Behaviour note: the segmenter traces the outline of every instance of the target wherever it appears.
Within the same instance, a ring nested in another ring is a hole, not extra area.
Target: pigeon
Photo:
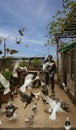
[[[29,74],[27,75],[26,76],[24,82],[24,84],[20,87],[20,91],[24,93],[25,93],[27,87],[32,85],[32,84],[34,80],[33,77],[35,76],[33,74]]]
[[[26,124],[27,123],[29,123],[27,124],[32,125],[34,120],[34,113],[31,113],[33,114],[24,120]]]
[[[28,95],[24,93],[19,90],[19,92],[20,98],[22,102],[27,102],[28,96]]]
[[[18,30],[21,36],[25,35],[23,33],[25,29],[26,28],[23,28]]]
[[[34,97],[38,100],[40,96],[40,91],[37,93],[32,93],[31,91],[31,93],[33,96]]]
[[[15,110],[19,108],[17,107],[15,107],[11,109],[7,109],[6,112],[6,117],[10,117],[14,115]]]
[[[20,44],[22,39],[21,38],[19,39],[16,38],[16,44]]]
[[[30,96],[28,96],[25,107],[24,106],[24,110],[32,101],[32,99],[33,97],[31,93]]]
[[[53,113],[51,112],[53,111],[49,108],[50,109],[45,108],[44,111],[49,114]]]
[[[68,104],[64,101],[62,101],[61,104],[61,106],[63,110],[68,112],[69,110],[69,104]]]
[[[12,121],[17,119],[17,114],[15,112],[12,117],[11,115],[10,119],[9,117],[8,120],[12,120]]]
[[[42,93],[46,96],[48,96],[49,95],[48,90],[48,88],[44,88],[46,89],[42,89]]]
[[[35,113],[37,109],[37,103],[36,101],[32,108],[32,111]]]
[[[44,104],[48,104],[48,101],[46,100],[42,97],[42,101]]]
[[[67,116],[65,123],[65,127],[64,125],[65,130],[70,130],[71,128],[71,124],[69,118]]]
[[[55,63],[46,62],[48,63],[44,63],[43,66],[43,72],[46,72],[48,66],[52,67],[54,64]]]
[[[61,107],[61,102],[58,100],[60,99],[54,100],[50,98],[48,98],[48,101],[52,111],[51,115],[49,117],[50,119],[55,120],[56,118],[56,113],[59,112],[65,112]]]

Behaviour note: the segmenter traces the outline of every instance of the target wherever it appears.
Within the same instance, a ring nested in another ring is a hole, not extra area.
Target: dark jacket
[[[49,62],[50,63],[54,63],[51,67],[49,64],[46,68],[46,71],[45,72],[50,74],[54,75],[54,74],[56,71],[56,66],[54,61],[52,60],[49,61],[47,58],[44,62],[45,63]]]

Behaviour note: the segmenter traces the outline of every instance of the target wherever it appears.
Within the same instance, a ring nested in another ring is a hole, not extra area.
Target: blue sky
[[[18,57],[29,57],[38,56],[36,57],[43,56],[47,56],[48,54],[48,47],[43,45],[46,43],[47,39],[46,35],[47,35],[48,32],[47,27],[48,23],[52,20],[52,16],[55,15],[58,10],[62,8],[62,0],[0,0],[0,36],[1,36],[7,39],[6,42],[6,47],[11,49],[15,49],[19,51],[19,52],[11,56]],[[22,28],[25,27],[24,35],[22,38],[21,43],[22,44],[16,44],[16,38],[19,39],[21,38],[21,37],[18,31],[18,30]],[[49,49],[49,54],[52,54],[55,58],[56,54],[56,47],[54,46],[50,46]],[[3,52],[4,42],[3,40],[1,45],[0,43],[0,50],[2,50]],[[0,56],[1,57],[4,54],[0,55]],[[11,36],[8,38],[6,37]],[[25,46],[28,45],[28,47]]]

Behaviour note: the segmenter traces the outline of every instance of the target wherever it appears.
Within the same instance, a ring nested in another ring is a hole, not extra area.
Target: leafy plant
[[[40,66],[40,60],[35,58],[32,62],[32,65],[35,66]]]

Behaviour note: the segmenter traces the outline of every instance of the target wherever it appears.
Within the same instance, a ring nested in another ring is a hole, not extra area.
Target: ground
[[[70,111],[68,112],[59,112],[58,111],[56,120],[53,120],[49,119],[49,114],[45,112],[44,111],[45,108],[49,108],[49,105],[48,104],[44,104],[42,101],[42,98],[41,98],[43,95],[41,91],[41,87],[33,88],[32,90],[27,90],[28,95],[30,92],[31,91],[34,93],[36,93],[40,92],[40,98],[41,99],[37,100],[38,107],[36,112],[34,116],[34,121],[32,125],[29,125],[24,122],[24,119],[31,115],[32,111],[31,110],[33,105],[36,100],[35,98],[34,101],[25,108],[27,109],[24,109],[25,103],[23,103],[20,99],[19,93],[18,95],[14,95],[14,100],[11,102],[14,104],[18,107],[20,108],[16,110],[17,116],[17,120],[15,121],[9,121],[5,115],[5,114],[2,113],[2,110],[4,108],[5,104],[2,105],[2,109],[0,110],[0,118],[2,122],[2,125],[0,127],[3,128],[29,128],[27,127],[36,128],[47,128],[45,127],[52,128],[59,128],[64,127],[64,123],[66,119],[67,115],[68,116],[71,122],[72,127],[76,127],[76,110],[75,106],[72,102],[72,101],[64,91],[64,90],[60,88],[57,84],[55,84],[55,88],[56,96],[57,97],[61,100],[62,100],[66,101],[69,105],[70,107]],[[50,85],[49,88],[49,92],[51,92],[50,89]]]

